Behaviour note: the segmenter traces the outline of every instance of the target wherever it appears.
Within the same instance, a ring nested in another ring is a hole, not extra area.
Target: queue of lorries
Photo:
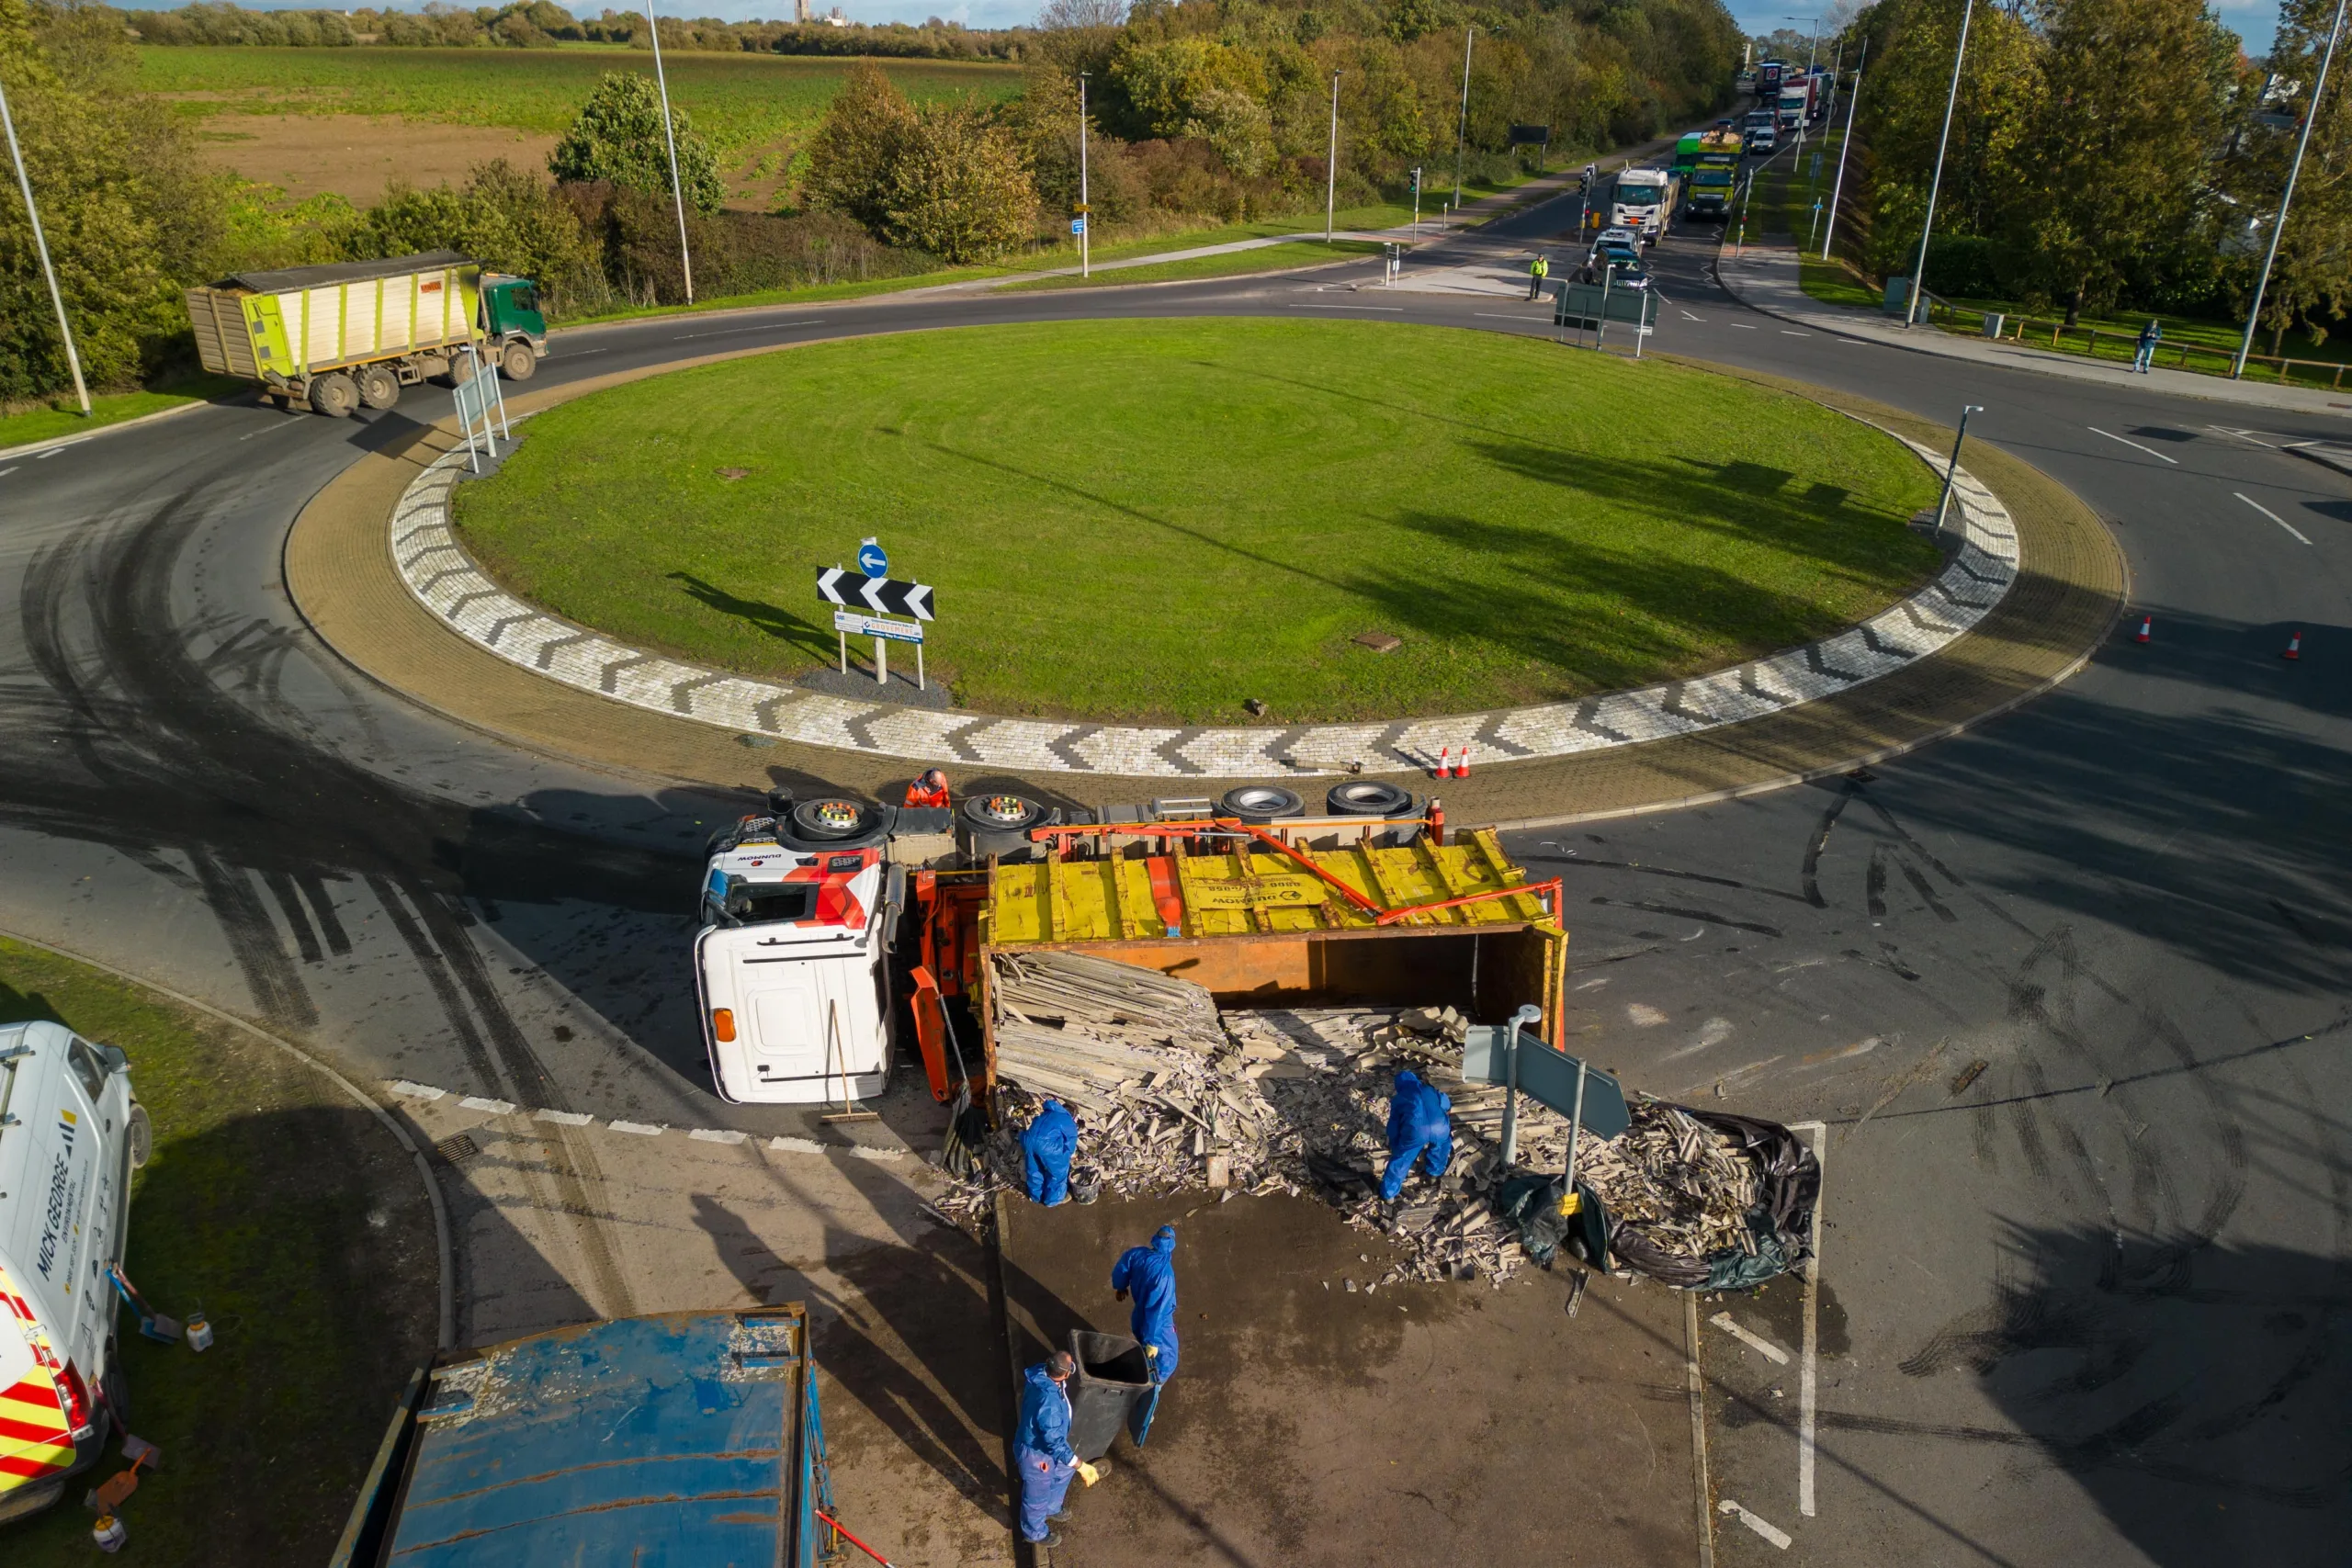
[[[1647,280],[1639,264],[1640,246],[1656,242],[1677,213],[1688,220],[1728,220],[1737,193],[1743,158],[1768,158],[1778,149],[1780,136],[1821,122],[1829,112],[1833,73],[1823,67],[1800,69],[1776,60],[1758,65],[1752,82],[1757,105],[1744,118],[1718,119],[1711,128],[1681,136],[1667,166],[1629,167],[1619,172],[1598,215],[1602,227],[1588,258],[1593,266],[1618,265],[1617,282],[1639,288]]]

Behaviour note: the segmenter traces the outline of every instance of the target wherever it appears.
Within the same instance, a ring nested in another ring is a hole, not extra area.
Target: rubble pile
[[[1586,1139],[1579,1143],[1577,1179],[1600,1198],[1615,1225],[1636,1228],[1667,1254],[1696,1262],[1734,1247],[1753,1256],[1758,1250],[1749,1218],[1758,1201],[1759,1171],[1736,1136],[1704,1126],[1673,1105],[1640,1099],[1632,1103],[1630,1129],[1613,1140]]]
[[[1528,1258],[1513,1224],[1495,1208],[1506,1089],[1461,1078],[1466,1023],[1453,1009],[1216,1010],[1206,990],[1184,981],[1080,954],[1035,952],[996,955],[993,1023],[1009,1113],[985,1150],[985,1175],[952,1187],[937,1206],[952,1222],[975,1229],[995,1182],[1023,1184],[1019,1135],[1046,1097],[1062,1101],[1081,1133],[1070,1189],[1082,1201],[1198,1189],[1314,1196],[1337,1207],[1353,1225],[1384,1233],[1403,1258],[1366,1289],[1406,1280],[1507,1280]],[[1666,1256],[1696,1261],[1732,1247],[1756,1251],[1748,1218],[1758,1199],[1758,1169],[1736,1139],[1658,1101],[1637,1100],[1629,1131],[1615,1140],[1580,1139],[1577,1178],[1603,1201],[1613,1224],[1640,1233]],[[1455,1150],[1444,1179],[1411,1182],[1396,1206],[1377,1198],[1395,1074],[1409,1066],[1451,1100]],[[1517,1168],[1557,1172],[1566,1165],[1568,1119],[1522,1095],[1517,1107]]]

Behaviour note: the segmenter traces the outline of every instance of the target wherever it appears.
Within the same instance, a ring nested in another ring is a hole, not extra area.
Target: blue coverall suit
[[[1050,1532],[1049,1517],[1060,1512],[1078,1461],[1068,1441],[1071,1408],[1063,1387],[1051,1378],[1044,1362],[1026,1368],[1015,1438],[1015,1461],[1019,1475],[1020,1526],[1024,1540],[1042,1543]]]
[[[1172,1226],[1163,1225],[1154,1234],[1148,1245],[1128,1248],[1116,1261],[1109,1278],[1113,1290],[1128,1292],[1132,1297],[1131,1333],[1139,1343],[1156,1349],[1153,1370],[1156,1382],[1165,1382],[1174,1372],[1179,1359],[1179,1344],[1175,1323],[1177,1294],[1172,1256],[1176,1236]]]
[[[1077,1125],[1069,1111],[1057,1100],[1049,1100],[1021,1136],[1027,1196],[1033,1201],[1053,1207],[1067,1201],[1069,1176],[1078,1140]]]
[[[1442,1178],[1451,1163],[1450,1099],[1423,1082],[1414,1071],[1399,1072],[1395,1084],[1387,1132],[1391,1157],[1382,1179],[1381,1197],[1388,1201],[1397,1199],[1418,1159],[1426,1161],[1430,1175]]]

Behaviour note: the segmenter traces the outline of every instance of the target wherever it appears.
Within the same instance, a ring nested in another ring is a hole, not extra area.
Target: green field
[[[1797,644],[1870,614],[1925,578],[1937,558],[1904,522],[1935,495],[1927,468],[1893,441],[1816,405],[1687,368],[1623,360],[1501,335],[1365,321],[1211,320],[968,328],[809,346],[654,378],[542,412],[501,475],[457,492],[461,529],[490,570],[558,612],[634,641],[741,671],[786,677],[832,660],[836,642],[812,578],[879,536],[898,574],[938,586],[929,667],[972,709],[1117,719],[1240,722],[1253,696],[1279,724],[1461,711],[1629,686]],[[1403,650],[1377,656],[1350,640],[1371,630],[1401,636]]]
[[[612,50],[345,49],[144,46],[139,49],[141,86],[174,97],[182,112],[207,115],[240,112],[384,115],[560,134],[567,129],[602,73],[621,69],[652,73],[650,52]],[[673,101],[687,111],[721,156],[763,146],[814,125],[834,96],[853,62],[803,57],[684,52],[663,56]],[[891,80],[918,103],[967,94],[990,102],[1017,96],[1023,79],[1017,67],[986,62],[881,62]]]
[[[154,1122],[154,1154],[134,1179],[124,1269],[156,1310],[181,1318],[201,1309],[217,1333],[206,1353],[141,1338],[128,1312],[119,1328],[130,1432],[160,1446],[163,1459],[119,1511],[130,1537],[126,1555],[167,1568],[229,1568],[327,1562],[401,1388],[431,1352],[436,1322],[437,1264],[431,1214],[414,1163],[373,1118],[308,1066],[218,1020],[49,953],[0,938],[0,1021],[51,1018],[129,1055],[133,1086]],[[9,1568],[55,1568],[99,1561],[82,1493],[126,1466],[111,1443],[106,1460],[55,1508],[0,1530]]]

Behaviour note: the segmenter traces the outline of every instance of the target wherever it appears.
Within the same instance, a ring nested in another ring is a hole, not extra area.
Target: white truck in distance
[[[1652,236],[1661,231],[1675,199],[1675,179],[1668,171],[1652,168],[1630,168],[1620,171],[1613,181],[1608,226],[1633,229]]]

